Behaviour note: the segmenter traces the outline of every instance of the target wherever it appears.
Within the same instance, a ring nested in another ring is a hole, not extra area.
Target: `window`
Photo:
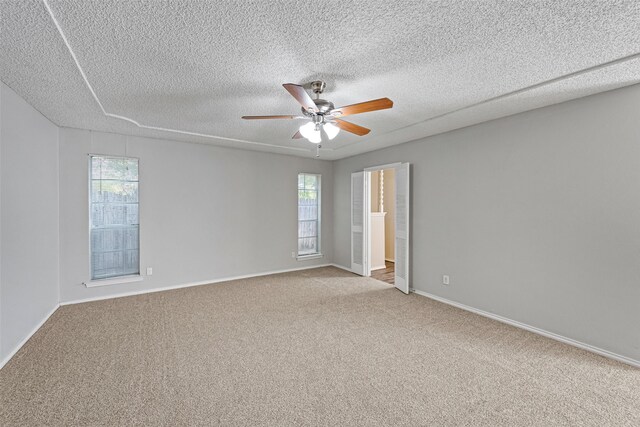
[[[312,174],[302,173],[298,175],[298,256],[301,257],[320,254],[320,184],[320,175]]]
[[[138,159],[115,157],[90,156],[90,231],[91,261],[91,276],[92,280],[139,274],[139,221],[138,198]]]

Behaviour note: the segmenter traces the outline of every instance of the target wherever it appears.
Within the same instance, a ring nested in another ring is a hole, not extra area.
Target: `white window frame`
[[[89,256],[88,275],[91,279],[82,283],[87,287],[94,287],[128,283],[137,282],[144,280],[141,274],[141,255],[140,238],[141,234],[140,217],[140,161],[139,157],[92,153],[88,155],[88,180],[88,202],[87,206],[88,210],[88,250]],[[138,273],[134,274],[129,274],[104,278],[93,279],[92,263],[93,251],[92,252],[91,237],[92,226],[91,219],[92,195],[92,161],[94,157],[99,157],[117,159],[125,159],[136,160],[138,163],[138,251]]]
[[[322,177],[320,173],[300,172],[297,174],[296,187],[296,201],[297,199],[296,207],[297,211],[296,232],[296,248],[295,252],[297,260],[305,260],[323,257],[321,243],[322,217],[321,213],[322,209]],[[298,251],[298,243],[300,238],[299,233],[299,225],[300,219],[299,214],[300,200],[298,191],[300,190],[299,185],[299,180],[301,175],[311,176],[312,175],[317,177],[317,235],[316,252],[309,254],[300,254]]]

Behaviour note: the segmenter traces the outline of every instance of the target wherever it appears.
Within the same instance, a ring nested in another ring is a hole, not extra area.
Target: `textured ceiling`
[[[309,156],[313,155],[311,142],[290,139],[301,121],[242,121],[241,115],[298,114],[298,105],[280,85],[289,82],[303,84],[319,78],[328,82],[324,97],[339,106],[382,97],[392,98],[394,109],[349,117],[352,122],[373,129],[369,135],[360,138],[343,132],[334,140],[323,144],[322,158],[333,159],[345,157],[523,111],[640,82],[640,1],[430,1],[415,0],[321,1],[160,1],[0,0],[0,78],[57,125]]]

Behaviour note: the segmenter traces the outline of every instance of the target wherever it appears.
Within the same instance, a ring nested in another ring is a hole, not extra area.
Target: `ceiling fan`
[[[310,84],[316,99],[312,99],[302,86],[290,83],[282,85],[300,104],[303,116],[287,115],[255,116],[243,116],[242,118],[247,120],[266,119],[302,119],[310,121],[302,125],[297,132],[293,135],[293,139],[305,138],[318,145],[322,142],[322,131],[330,140],[335,138],[341,129],[359,136],[367,135],[371,130],[341,119],[341,117],[374,111],[392,108],[393,102],[387,98],[382,98],[342,107],[335,108],[333,103],[320,98],[326,86],[324,81],[315,81]]]

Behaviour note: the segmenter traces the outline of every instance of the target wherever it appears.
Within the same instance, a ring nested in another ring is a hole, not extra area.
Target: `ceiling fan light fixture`
[[[299,128],[300,134],[311,142],[314,143],[321,143],[321,133],[314,122],[310,122],[303,125]]]
[[[329,139],[332,140],[337,136],[340,131],[339,127],[331,123],[326,123],[322,126]]]
[[[311,143],[320,144],[322,142],[321,137],[318,131],[318,134],[314,136],[313,137],[308,139]]]

